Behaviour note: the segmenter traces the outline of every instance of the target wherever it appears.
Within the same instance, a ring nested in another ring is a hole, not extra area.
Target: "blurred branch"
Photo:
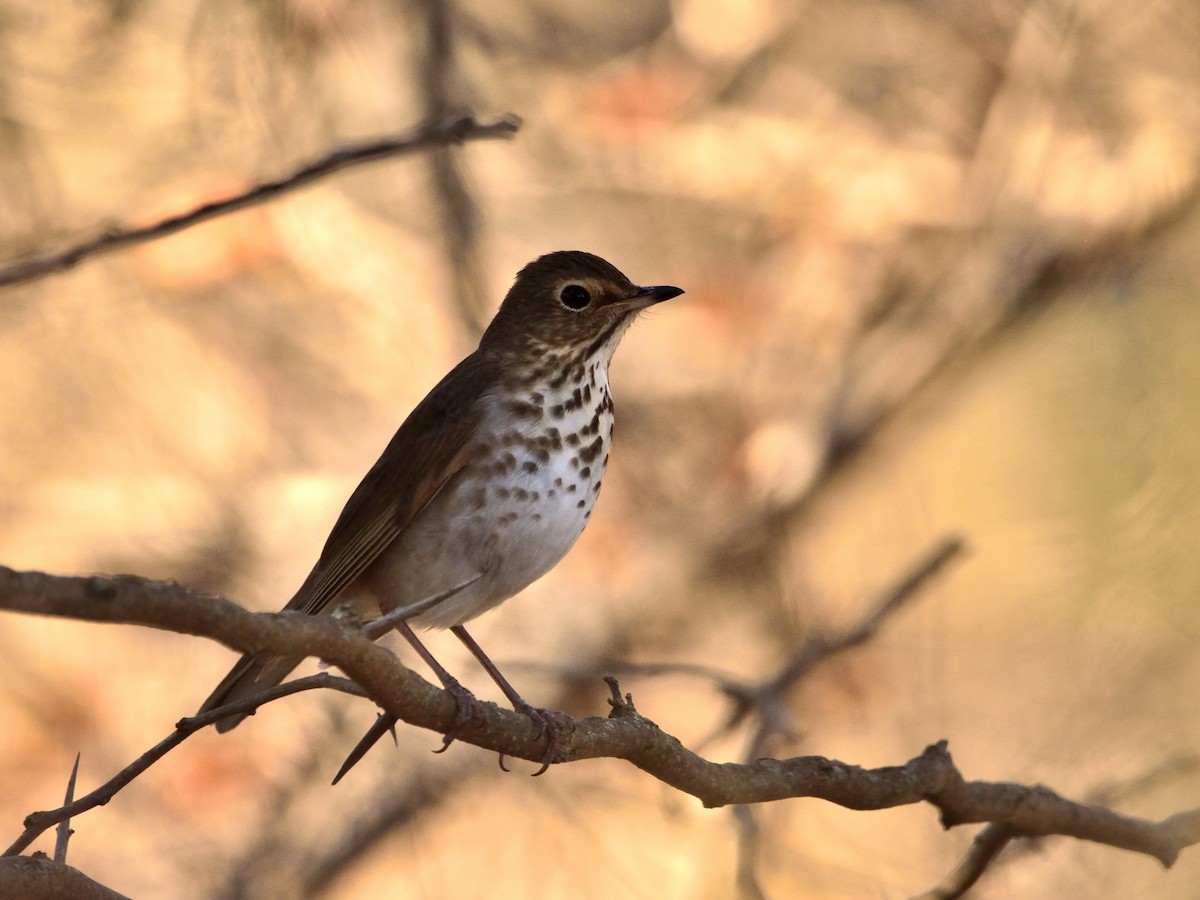
[[[1131,797],[1140,795],[1169,781],[1193,774],[1200,770],[1200,756],[1193,754],[1185,754],[1170,758],[1146,771],[1131,778],[1100,785],[1088,793],[1087,798],[1090,803],[1109,805]]]
[[[741,900],[767,900],[767,895],[762,887],[758,871],[758,863],[761,833],[758,819],[750,806],[740,805],[733,808],[732,812],[738,835],[735,881]]]
[[[843,632],[835,634],[812,630],[774,675],[756,683],[748,682],[729,672],[706,665],[687,663],[634,663],[611,661],[604,663],[608,669],[645,677],[668,675],[685,675],[712,682],[717,689],[731,698],[735,705],[729,716],[702,745],[728,733],[756,711],[763,721],[746,754],[747,759],[756,758],[771,732],[790,732],[782,697],[823,661],[869,642],[891,616],[904,607],[932,579],[965,550],[965,542],[959,536],[949,536],[940,541],[885,590],[859,622]]]
[[[962,860],[946,878],[928,891],[916,896],[912,900],[955,900],[965,894],[979,879],[1000,853],[1018,833],[1008,825],[992,823],[983,828],[975,837],[970,848]]]
[[[70,269],[91,257],[142,244],[179,232],[199,224],[267,201],[350,167],[414,152],[473,140],[512,137],[521,127],[521,119],[513,113],[482,123],[471,113],[457,112],[432,119],[405,134],[349,145],[335,150],[281,178],[259,184],[246,191],[223,200],[212,202],[147,226],[107,228],[102,234],[64,249],[17,261],[0,268],[0,287],[26,282]]]
[[[337,816],[337,827],[325,828],[316,836],[295,827],[297,822],[309,822],[312,806],[302,807],[310,790],[317,793],[317,808],[329,808],[331,799],[326,755],[320,752],[321,766],[311,779],[297,779],[291,772],[279,787],[287,796],[278,798],[282,803],[271,802],[268,809],[257,815],[229,865],[222,884],[208,895],[209,900],[247,900],[268,896],[322,897],[329,893],[332,885],[397,830],[414,824],[446,802],[447,797],[471,785],[479,774],[496,772],[495,762],[481,753],[439,757],[437,766],[389,766],[376,771],[403,769],[403,782],[383,778],[363,792],[347,796],[344,787],[335,788],[339,807],[345,802],[353,812],[347,817]],[[353,771],[359,775],[365,770],[360,765]],[[368,797],[370,802],[356,802],[361,797]]]
[[[906,605],[925,586],[965,550],[965,544],[959,536],[951,536],[944,539],[917,561],[886,590],[859,623],[840,634],[830,635],[817,631],[811,632],[797,650],[774,677],[757,687],[753,694],[754,703],[769,708],[780,708],[782,701],[780,697],[819,664],[832,657],[865,644],[872,639],[887,620]],[[766,715],[758,733],[752,742],[746,757],[755,759],[772,728],[772,717]]]
[[[335,836],[325,835],[318,852],[310,856],[301,877],[301,896],[308,897],[322,896],[337,878],[341,876],[395,830],[411,823],[422,815],[436,809],[458,788],[470,784],[472,777],[486,770],[496,771],[491,759],[475,756],[471,758],[460,757],[453,761],[443,757],[444,764],[424,770],[419,778],[409,778],[395,790],[386,790],[373,795],[374,800],[350,828]]]
[[[715,764],[696,755],[639,713],[611,679],[612,710],[607,718],[592,717],[577,721],[563,739],[558,762],[604,757],[624,759],[670,786],[699,798],[708,808],[809,796],[861,811],[927,802],[938,808],[944,827],[975,822],[999,822],[1027,835],[1061,834],[1143,853],[1171,865],[1183,848],[1200,842],[1200,809],[1184,812],[1158,822],[1126,816],[1098,806],[1072,802],[1043,787],[964,780],[941,741],[903,765],[868,769],[817,756],[758,760],[743,764]],[[243,651],[269,650],[280,655],[318,657],[344,670],[383,710],[415,726],[443,732],[453,726],[455,699],[404,667],[392,653],[336,620],[290,613],[250,613],[228,600],[193,593],[177,585],[125,575],[111,578],[57,576],[0,568],[0,609],[87,621],[141,625],[209,638]],[[536,724],[521,714],[488,704],[480,721],[466,728],[458,739],[495,751],[533,761],[541,760],[543,738]]]
[[[469,190],[457,157],[438,146],[427,157],[440,223],[439,231],[447,271],[451,278],[460,319],[473,335],[481,331],[486,322],[487,302],[479,258],[480,217],[477,203]],[[457,6],[452,0],[422,0],[414,6],[420,11],[425,32],[424,53],[417,53],[414,63],[414,77],[420,86],[425,118],[436,119],[467,99],[461,89],[462,75],[455,62],[454,28]]]
[[[410,834],[457,793],[471,792],[481,780],[490,781],[497,766],[486,754],[462,753],[437,757],[435,764],[418,765],[411,761],[399,766],[377,758],[377,766],[355,768],[362,780],[351,789],[360,792],[345,803],[351,811],[333,837],[327,830],[314,839],[293,823],[305,820],[305,813],[297,808],[278,813],[267,804],[251,829],[255,836],[253,842],[242,844],[225,883],[211,900],[244,900],[261,896],[269,889],[277,893],[281,869],[289,873],[296,896],[322,896],[331,885],[379,849],[380,844],[401,832]],[[595,647],[587,657],[577,656],[573,670],[553,669],[554,691],[544,702],[548,709],[565,710],[594,705],[595,685],[613,654],[613,645],[624,641],[610,633],[608,646]],[[328,774],[322,767],[320,775],[291,775],[282,791],[313,792],[321,805],[327,804]],[[330,731],[314,741],[309,751],[328,761],[319,744],[337,745],[339,754],[344,755],[344,743],[362,733],[348,734],[334,722]],[[515,666],[549,671],[549,668],[515,662]],[[370,803],[356,802],[356,796],[371,797]],[[388,747],[388,754],[401,752]],[[297,780],[308,782],[295,787]]]
[[[753,710],[758,712],[759,722],[749,742],[744,758],[748,763],[758,759],[765,751],[766,744],[773,734],[791,732],[789,715],[785,703],[786,694],[801,680],[822,662],[870,641],[890,617],[897,612],[964,550],[964,541],[955,535],[944,539],[904,572],[880,597],[857,624],[839,634],[830,635],[817,631],[810,632],[798,648],[773,677],[739,694],[730,687],[724,689],[738,702],[723,730],[730,730]],[[738,885],[743,897],[752,900],[765,896],[756,875],[760,832],[753,810],[742,805],[734,810],[738,833]]]
[[[480,216],[477,204],[467,186],[459,158],[439,147],[433,151],[429,160],[437,206],[440,213],[440,231],[447,269],[451,276],[460,319],[475,335],[481,332],[487,321],[486,291],[481,272],[479,253]]]

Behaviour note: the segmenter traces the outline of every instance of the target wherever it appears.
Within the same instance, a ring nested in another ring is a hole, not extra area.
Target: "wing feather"
[[[404,421],[378,460],[348,500],[332,530],[316,565],[285,608],[317,615],[370,566],[411,523],[447,483],[469,463],[473,447],[472,438],[481,422],[487,386],[495,382],[494,362],[477,352],[466,358],[439,383]],[[202,706],[201,712],[249,696],[282,681],[301,660],[261,654],[245,654]],[[216,727],[227,732],[245,717],[244,713],[221,720]]]
[[[475,433],[482,416],[483,384],[487,384],[488,360],[473,353],[443,379],[402,424],[383,453],[348,500],[332,530],[316,566],[286,608],[316,614],[363,573],[467,463]]]

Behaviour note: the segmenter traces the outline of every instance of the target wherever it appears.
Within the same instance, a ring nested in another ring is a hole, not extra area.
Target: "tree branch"
[[[975,837],[970,848],[956,867],[935,886],[912,900],[956,900],[972,888],[1011,842],[1024,836],[1007,825],[992,823],[983,828]],[[1121,798],[1135,796],[1164,781],[1194,772],[1200,765],[1200,757],[1189,755],[1173,758],[1134,778],[1112,785],[1107,785],[1088,792],[1087,801],[1096,804],[1110,804]],[[1034,843],[1027,842],[1019,848],[1029,852]],[[1011,860],[1021,854],[1011,851],[1005,858]]]
[[[431,148],[490,138],[509,138],[521,128],[521,118],[511,113],[488,122],[481,122],[468,112],[455,112],[429,121],[404,134],[350,145],[334,150],[280,178],[261,183],[241,193],[141,227],[113,227],[94,237],[60,250],[41,254],[0,267],[0,287],[27,282],[55,273],[69,270],[88,258],[138,245],[176,233],[199,224],[267,201],[349,167]]]
[[[6,892],[5,897],[18,897],[22,900],[61,900],[65,897],[71,900],[131,900],[127,896],[112,890],[94,881],[73,867],[55,862],[44,856],[36,855],[32,857],[0,857],[0,885]]]
[[[742,764],[710,762],[687,750],[680,742],[637,713],[630,699],[621,697],[614,683],[610,717],[580,719],[563,739],[557,762],[603,757],[623,758],[665,783],[700,799],[708,807],[814,796],[856,810],[881,809],[925,801],[939,809],[944,827],[973,822],[1000,822],[1026,835],[1061,834],[1147,854],[1170,866],[1184,847],[1200,842],[1200,810],[1187,811],[1157,822],[1126,816],[1100,807],[1066,800],[1045,787],[963,780],[942,741],[903,765],[868,769],[816,756],[759,760]],[[242,651],[269,650],[280,655],[315,656],[341,668],[384,710],[411,724],[443,733],[454,721],[455,699],[405,668],[390,651],[371,642],[357,631],[331,619],[287,613],[250,613],[228,600],[192,593],[177,585],[129,576],[65,577],[0,568],[0,609],[98,622],[136,624],[206,637]],[[532,761],[541,760],[543,738],[536,725],[524,715],[487,704],[480,720],[464,729],[459,740]]]

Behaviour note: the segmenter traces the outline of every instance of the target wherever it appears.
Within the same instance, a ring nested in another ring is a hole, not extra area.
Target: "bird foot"
[[[536,777],[544,773],[556,759],[560,746],[564,741],[565,736],[574,730],[575,722],[574,718],[560,711],[534,707],[523,700],[514,704],[514,709],[532,720],[541,727],[537,738],[547,737],[546,749],[540,760],[541,766],[532,776]],[[509,771],[504,762],[504,754],[499,754],[499,766],[505,773]]]
[[[464,730],[470,725],[480,721],[484,718],[485,710],[484,704],[475,697],[473,693],[455,679],[449,678],[444,685],[445,690],[453,696],[456,702],[456,713],[454,722],[449,730],[443,736],[443,743],[441,747],[433,752],[438,753],[445,752]]]

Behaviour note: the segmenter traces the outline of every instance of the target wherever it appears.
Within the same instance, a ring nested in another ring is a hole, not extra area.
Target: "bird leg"
[[[482,703],[441,665],[424,646],[406,622],[401,622],[396,628],[438,678],[446,691],[455,698],[457,705],[455,720],[451,728],[443,737],[443,746],[435,752],[444,752],[468,724],[483,717],[484,712]]]
[[[534,707],[522,698],[507,680],[474,639],[470,636],[462,625],[451,626],[450,631],[464,644],[506,696],[516,711],[528,717],[541,726],[539,737],[547,735],[547,746],[541,760],[541,767],[534,773],[535,777],[544,773],[554,761],[564,732],[569,730],[569,724],[566,729],[555,717],[565,718],[573,725],[574,720],[562,713]],[[504,754],[500,754],[500,768],[508,771],[504,764]]]
[[[419,640],[407,622],[401,621],[393,626],[404,637],[438,678],[446,691],[452,695],[456,702],[456,716],[453,724],[443,737],[443,746],[434,752],[443,753],[467,725],[483,717],[483,707],[480,701],[442,666]],[[391,732],[395,740],[395,725],[398,719],[388,713],[381,713],[375,722],[347,757],[331,783],[336,784],[371,748],[384,734]]]

